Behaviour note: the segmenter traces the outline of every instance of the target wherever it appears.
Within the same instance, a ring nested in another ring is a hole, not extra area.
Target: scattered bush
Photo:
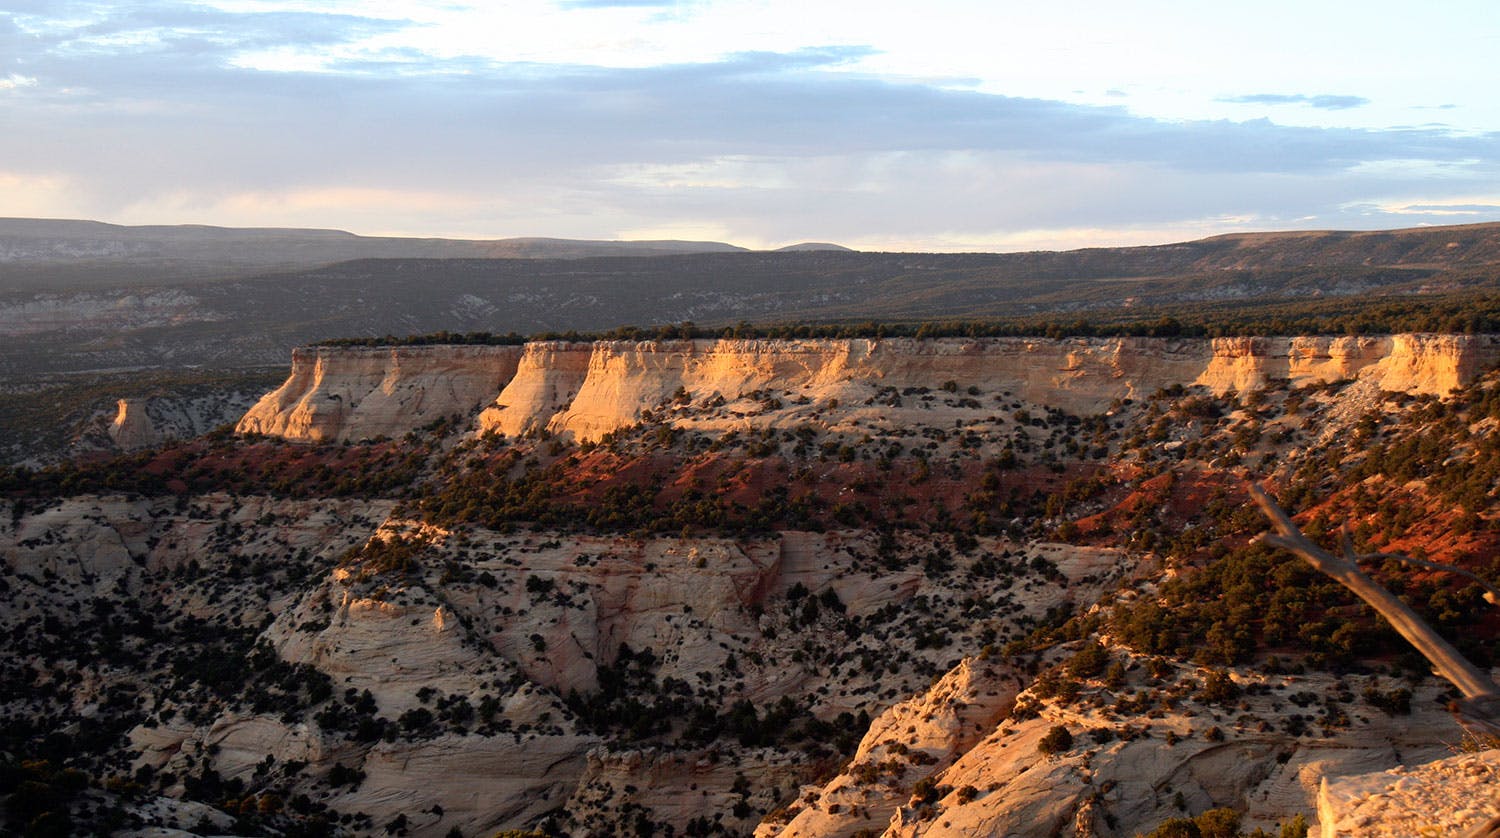
[[[1038,752],[1048,756],[1065,752],[1071,749],[1074,743],[1073,737],[1066,727],[1061,725],[1054,725],[1039,741],[1037,747]]]

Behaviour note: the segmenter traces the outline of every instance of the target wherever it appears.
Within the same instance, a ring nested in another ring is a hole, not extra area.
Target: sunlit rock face
[[[1495,336],[1402,334],[1389,336],[1299,337],[1286,338],[1242,337],[1213,339],[1212,361],[1195,382],[1212,388],[1216,392],[1257,390],[1271,380],[1286,379],[1294,386],[1348,379],[1366,379],[1387,391],[1442,395],[1473,380],[1479,371],[1498,357]]]
[[[1493,750],[1458,755],[1420,765],[1405,766],[1364,774],[1325,777],[1318,793],[1318,811],[1322,836],[1361,835],[1389,838],[1413,835],[1467,835],[1500,814],[1500,805],[1494,794],[1497,773],[1500,769],[1500,751]]]
[[[257,433],[310,442],[331,442],[400,435],[454,414],[468,415],[490,400],[515,374],[522,348],[507,346],[421,346],[413,347],[311,347],[294,350],[291,374],[282,386],[263,397],[237,424],[239,433]]]
[[[520,357],[515,374],[501,391],[490,394],[490,403],[479,416],[479,429],[514,436],[546,428],[552,417],[566,410],[583,387],[591,372],[595,345],[585,342],[560,342],[547,341],[529,343]]]
[[[1443,393],[1496,359],[1495,338],[1407,335],[1380,338],[797,340],[537,342],[524,346],[303,350],[286,385],[264,399],[241,429],[309,442],[399,435],[455,414],[468,417],[394,445],[296,446],[260,439],[221,439],[131,458],[170,477],[202,481],[252,455],[268,472],[204,492],[0,498],[1,621],[19,646],[9,669],[34,718],[109,718],[121,736],[90,770],[150,779],[151,826],[231,828],[247,797],[203,791],[206,776],[326,807],[356,834],[483,834],[534,826],[578,836],[621,834],[647,822],[663,834],[856,835],[1139,835],[1180,816],[1228,806],[1244,813],[1246,833],[1303,813],[1317,825],[1385,823],[1355,798],[1318,802],[1323,781],[1439,759],[1460,735],[1438,681],[1388,671],[1212,665],[1190,654],[1213,633],[1195,630],[1169,659],[1132,648],[1110,612],[1137,603],[1174,604],[1167,581],[1196,571],[1140,538],[1226,527],[1211,543],[1253,536],[1220,499],[1252,474],[1242,461],[1290,475],[1305,462],[1359,454],[1350,430],[1375,410],[1391,443],[1405,439],[1400,392]],[[394,493],[288,481],[378,460],[388,449],[422,451],[428,467]],[[670,503],[697,491],[732,523],[626,516],[643,487]],[[548,521],[489,513],[513,501],[495,490],[529,479],[548,493]],[[813,512],[747,528],[736,519],[777,489]],[[993,514],[1002,527],[946,530],[937,509]],[[1109,657],[1088,671],[1071,665],[1086,642]],[[1232,698],[1204,697],[1210,676],[1236,685]],[[1450,539],[1429,514],[1413,538]],[[1408,689],[1410,714],[1374,702]],[[556,439],[592,440],[637,424],[603,445],[569,445]],[[1344,380],[1358,383],[1296,391],[1284,385]],[[1402,503],[1418,498],[1419,481],[1401,481]],[[1472,541],[1464,553],[1493,556],[1492,542]],[[1264,388],[1255,399],[1208,398]],[[140,420],[127,402],[119,426]]]
[[[1117,400],[1141,398],[1167,386],[1203,386],[1218,394],[1250,391],[1284,379],[1295,386],[1347,379],[1367,380],[1381,390],[1441,395],[1466,383],[1500,355],[1497,336],[1407,334],[1377,337],[1257,337],[1204,339],[1104,338],[869,339],[534,342],[522,347],[435,346],[372,348],[315,347],[295,351],[290,378],[247,413],[237,429],[313,443],[398,436],[451,414],[477,415],[476,430],[513,436],[542,431],[585,442],[640,422],[650,410],[674,403],[728,403],[717,417],[698,415],[678,423],[707,431],[745,430],[802,423],[812,414],[829,426],[854,416],[880,389],[938,388],[948,381],[984,397],[1005,394],[1030,404],[1085,415],[1103,412]],[[796,403],[763,404],[755,410],[728,404],[770,392],[794,396]],[[940,418],[928,411],[912,415],[927,423]]]
[[[108,436],[120,448],[128,451],[152,446],[160,443],[163,438],[159,430],[155,427],[147,413],[145,399],[119,399],[117,406],[117,413],[107,429]]]

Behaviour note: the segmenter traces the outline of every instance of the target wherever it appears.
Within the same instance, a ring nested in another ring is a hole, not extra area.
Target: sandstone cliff
[[[258,433],[314,442],[341,441],[399,435],[454,414],[469,415],[498,392],[513,377],[522,351],[518,346],[424,346],[418,347],[356,348],[313,347],[294,350],[291,374],[281,387],[263,397],[236,426],[240,433]]]
[[[1388,789],[1406,773],[1400,769],[1353,778],[1327,779],[1376,771],[1404,760],[1420,762],[1441,756],[1462,732],[1436,699],[1441,685],[1425,684],[1410,716],[1396,717],[1351,705],[1346,722],[1315,735],[1287,736],[1277,731],[1295,723],[1309,696],[1341,696],[1352,705],[1352,687],[1383,683],[1378,677],[1360,678],[1360,685],[1324,674],[1272,677],[1240,671],[1244,696],[1222,706],[1202,701],[1195,693],[1201,672],[1182,664],[1147,678],[1147,661],[1124,654],[1125,681],[1112,689],[1084,681],[1081,696],[1040,699],[1036,686],[1021,692],[1006,663],[966,659],[925,692],[889,709],[875,720],[847,769],[822,787],[806,787],[795,805],[760,825],[758,838],[848,838],[853,835],[916,836],[1024,835],[1130,836],[1142,834],[1170,818],[1219,806],[1235,807],[1244,815],[1246,829],[1271,828],[1288,812],[1320,812],[1324,835],[1427,835],[1418,825],[1471,823],[1492,813],[1488,802],[1465,805],[1439,786],[1463,776],[1469,790],[1492,779],[1493,763],[1472,758],[1429,783],[1430,768],[1411,772],[1400,795]],[[1151,696],[1154,710],[1121,723],[1118,701],[1142,694]],[[1073,743],[1055,751],[1041,743],[1058,726],[1070,731]],[[1394,829],[1380,830],[1388,817]]]
[[[1232,390],[1246,391],[1263,387],[1268,380],[1288,379],[1294,386],[1356,378],[1371,381],[1382,390],[1442,395],[1471,381],[1483,367],[1497,359],[1496,339],[1492,336],[1421,334],[1402,334],[1393,336],[1262,338],[1222,338],[1213,340],[1212,360],[1195,383],[1206,385],[1220,393]]]
[[[569,407],[589,376],[594,346],[588,343],[534,342],[525,347],[514,375],[497,395],[490,394],[493,403],[480,414],[480,428],[514,436],[546,427],[550,418]]]
[[[122,449],[129,450],[151,446],[159,443],[162,437],[146,412],[146,406],[141,399],[119,399],[116,415],[106,431],[111,440]]]
[[[1236,486],[1269,473],[1272,480],[1370,462],[1312,515],[1360,513],[1372,547],[1481,558],[1500,550],[1492,507],[1460,534],[1450,480],[1420,481],[1461,463],[1476,487],[1495,485],[1494,371],[1460,399],[1416,400],[1382,390],[1440,393],[1495,358],[1493,337],[1181,340],[685,341],[301,352],[294,376],[248,421],[300,440],[335,440],[401,432],[465,410],[475,419],[383,444],[306,447],[217,437],[63,475],[15,475],[0,503],[0,623],[15,639],[0,663],[18,718],[47,720],[46,740],[7,723],[6,752],[55,757],[82,748],[98,795],[137,791],[141,826],[290,833],[300,819],[337,824],[351,834],[487,834],[514,827],[581,836],[637,832],[811,836],[980,834],[1134,836],[1176,817],[1233,807],[1253,830],[1311,812],[1320,781],[1434,759],[1458,736],[1441,686],[1379,660],[1323,673],[1324,655],[1383,649],[1368,628],[1334,629],[1343,608],[1280,562],[1243,548],[1260,524],[1236,510]],[[1456,631],[1482,632],[1477,599],[1462,588],[1431,594]],[[1322,822],[1375,817],[1332,799]],[[605,445],[571,445],[545,436],[591,440],[633,423]],[[1207,396],[1265,386],[1254,399]],[[1296,390],[1288,385],[1340,379],[1345,385]],[[117,736],[84,736],[103,720]]]
[[[197,437],[224,425],[236,423],[264,392],[260,389],[214,389],[186,387],[186,392],[166,392],[117,399],[113,415],[101,413],[89,421],[71,442],[71,453],[82,454],[92,451],[117,449],[131,451],[157,446],[169,441]]]
[[[1500,814],[1500,803],[1494,793],[1497,774],[1500,770],[1500,751],[1489,750],[1476,753],[1466,753],[1414,767],[1404,766],[1363,775],[1325,777],[1318,793],[1318,811],[1322,838],[1355,835],[1389,838],[1413,835],[1468,835]]]
[[[290,379],[247,413],[238,430],[313,442],[397,436],[453,412],[471,415],[483,404],[475,429],[513,435],[542,430],[576,440],[593,440],[681,404],[719,407],[711,416],[700,412],[673,424],[713,431],[792,425],[814,419],[832,426],[868,415],[933,422],[932,405],[885,403],[869,410],[879,393],[935,390],[949,381],[973,397],[968,409],[992,411],[994,401],[1009,400],[1086,415],[1103,412],[1116,400],[1141,398],[1167,386],[1204,386],[1216,393],[1254,390],[1278,379],[1301,385],[1358,377],[1383,390],[1443,395],[1500,358],[1500,336],[1397,335],[1378,337],[1223,338],[1216,339],[1066,338],[611,341],[589,343],[535,342],[523,347],[320,348],[297,350]]]

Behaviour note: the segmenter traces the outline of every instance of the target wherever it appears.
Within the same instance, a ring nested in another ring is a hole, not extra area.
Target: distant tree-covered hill
[[[768,329],[819,324],[982,322],[993,332],[1134,333],[1170,318],[1194,333],[1488,329],[1500,285],[1500,223],[1368,233],[1309,232],[1232,235],[1162,246],[1003,254],[866,253],[838,250],[618,255],[563,259],[422,258],[368,259],[206,283],[180,281],[119,288],[0,294],[0,335],[15,337],[0,348],[0,375],[145,366],[240,366],[283,362],[291,346],[320,340],[445,332],[535,333],[602,332],[628,325],[646,328],[689,321],[715,330],[744,322]]]

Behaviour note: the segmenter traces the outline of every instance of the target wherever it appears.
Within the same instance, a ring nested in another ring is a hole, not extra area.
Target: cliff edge
[[[255,433],[308,442],[337,442],[399,435],[455,414],[468,416],[490,399],[514,376],[522,348],[511,346],[424,346],[416,347],[307,347],[294,350],[290,375],[280,387],[262,397],[237,424],[238,433]]]
[[[476,431],[515,435],[540,431],[587,442],[688,404],[712,407],[673,423],[706,431],[756,430],[814,421],[834,425],[863,413],[930,424],[944,407],[919,398],[931,390],[952,387],[970,409],[996,409],[992,402],[1018,400],[1032,406],[1086,415],[1104,412],[1117,400],[1139,398],[1171,386],[1203,386],[1217,394],[1258,389],[1277,379],[1299,385],[1358,378],[1387,391],[1445,395],[1500,359],[1500,335],[1405,334],[1388,336],[1179,339],[1151,338],[1071,338],[720,340],[559,342],[541,341],[518,346],[316,347],[295,350],[290,378],[246,413],[237,430],[314,443],[400,435],[450,415],[474,416]]]

